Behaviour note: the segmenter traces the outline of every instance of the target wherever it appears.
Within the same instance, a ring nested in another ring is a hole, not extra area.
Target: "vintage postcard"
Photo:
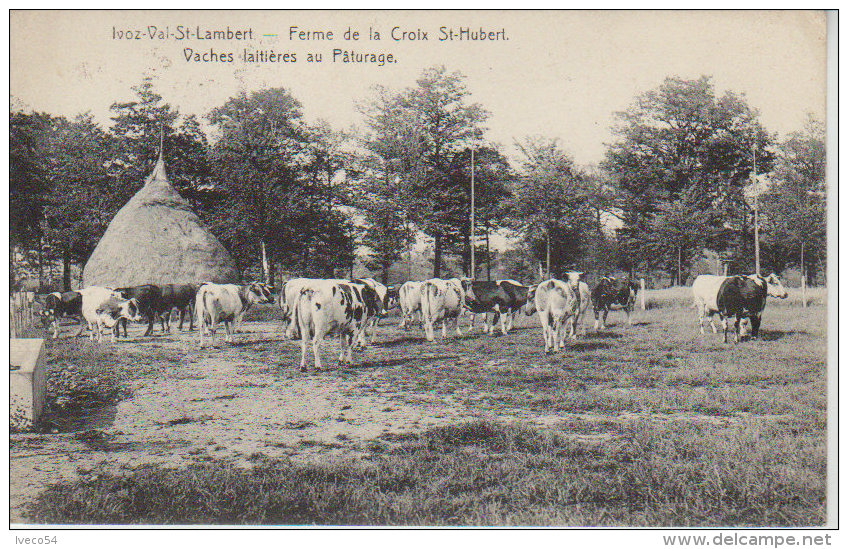
[[[835,527],[835,354],[828,363],[828,343],[834,343],[835,231],[827,229],[835,174],[827,137],[838,121],[828,117],[828,44],[836,31],[834,15],[819,11],[350,11],[11,10],[10,15],[10,526],[15,527],[462,527],[725,528],[705,533],[704,544],[828,545],[824,532],[803,540],[797,529]],[[765,541],[752,528],[792,528]],[[669,536],[664,545],[703,544]]]

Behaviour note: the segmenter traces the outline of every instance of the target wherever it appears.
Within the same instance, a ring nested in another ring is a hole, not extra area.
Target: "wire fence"
[[[35,292],[17,292],[10,294],[10,338],[16,338],[25,337],[31,333],[37,321],[35,316],[36,312]]]

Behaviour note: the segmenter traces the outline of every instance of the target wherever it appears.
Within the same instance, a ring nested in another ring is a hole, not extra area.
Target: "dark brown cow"
[[[619,279],[605,275],[591,292],[591,297],[595,319],[594,329],[606,328],[606,319],[611,308],[619,308],[624,309],[627,315],[627,323],[631,326],[631,315],[635,302],[638,286],[625,278]]]

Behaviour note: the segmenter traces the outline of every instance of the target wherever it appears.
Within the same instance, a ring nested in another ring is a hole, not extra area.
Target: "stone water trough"
[[[45,358],[46,353],[43,339],[22,339],[12,338],[10,342],[10,428],[14,430],[28,430],[37,424],[43,413],[47,394],[47,380]]]

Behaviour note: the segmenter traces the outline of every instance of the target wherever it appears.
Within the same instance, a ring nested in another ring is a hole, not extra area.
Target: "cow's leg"
[[[460,313],[459,315],[458,313],[454,320],[454,325],[455,331],[458,337],[460,337],[463,335],[459,326]]]
[[[542,328],[544,343],[545,341],[545,354],[549,353],[551,346],[551,342],[552,320],[548,311],[540,311],[539,314],[540,323]]]
[[[498,312],[499,321],[500,329],[502,335],[507,335],[508,329],[507,331],[506,325],[507,317],[509,316],[509,312]]]
[[[751,329],[751,339],[757,339],[759,335],[759,330],[761,322],[761,315],[753,315],[750,317]]]
[[[601,330],[602,329],[606,329],[606,323],[609,311],[609,309],[608,308],[604,308],[602,314]]]
[[[54,339],[58,339],[59,335],[59,317],[56,317],[51,323],[51,327],[53,332],[52,334],[52,338]]]
[[[301,337],[301,351],[300,372],[306,372],[307,370],[306,359],[309,345],[310,341],[305,337]]]
[[[443,318],[441,322],[442,334],[442,339],[445,339],[447,336],[447,318]]]
[[[571,338],[576,341],[577,339],[577,332],[579,316],[578,315],[574,315],[570,323],[571,328],[572,332],[571,334]]]
[[[741,326],[740,326],[742,318],[740,315],[737,315],[734,323],[735,335],[735,343],[739,344],[740,338],[740,330]]]
[[[469,314],[470,318],[470,322],[467,330],[466,333],[470,333],[473,329],[474,327],[475,313],[471,312]]]
[[[233,343],[233,333],[237,324],[237,320],[230,321],[225,319],[224,322],[226,334],[225,338],[225,342]]]
[[[321,362],[320,355],[320,346],[324,336],[321,336],[317,326],[313,335],[312,343],[314,360],[315,370],[319,371],[323,369]],[[301,338],[306,339],[307,335],[302,333],[301,334]]]
[[[632,316],[631,318],[633,308],[632,305],[628,305],[626,308],[627,324],[628,326],[632,326]]]
[[[600,325],[599,318],[599,311],[597,308],[593,307],[594,319],[595,317],[594,328],[596,332],[599,328],[599,323]]]
[[[353,351],[352,346],[353,334],[349,334],[345,336],[348,343],[346,347],[346,362],[349,368],[353,366],[352,352]]]

